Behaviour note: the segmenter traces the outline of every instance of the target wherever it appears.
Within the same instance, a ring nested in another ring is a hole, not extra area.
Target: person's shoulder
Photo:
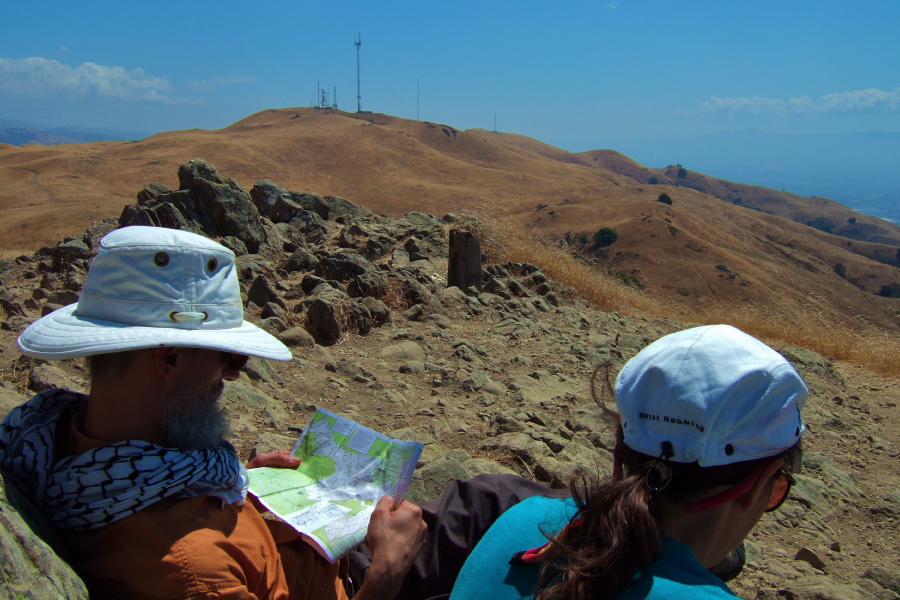
[[[728,586],[699,563],[689,546],[668,538],[663,538],[659,558],[615,598],[616,600],[699,599],[706,600],[731,599],[736,597]]]
[[[547,521],[553,522],[562,521],[568,521],[574,515],[576,508],[573,500],[566,498],[556,498],[540,496],[532,496],[510,507],[499,519],[530,519],[534,522],[539,523]]]

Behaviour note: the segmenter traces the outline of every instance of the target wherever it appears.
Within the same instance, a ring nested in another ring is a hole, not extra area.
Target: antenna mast
[[[357,58],[357,92],[358,108],[357,112],[362,113],[361,106],[360,77],[360,54],[361,38],[361,34],[358,33],[355,38],[354,43],[356,48]]]

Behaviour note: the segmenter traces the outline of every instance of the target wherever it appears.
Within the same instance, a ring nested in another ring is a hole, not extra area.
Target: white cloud
[[[823,95],[820,100],[816,101],[806,96],[791,98],[787,100],[759,97],[720,98],[715,96],[693,108],[680,110],[676,113],[682,115],[701,114],[711,114],[725,112],[732,114],[747,113],[755,115],[782,115],[782,116],[879,109],[896,110],[900,107],[900,87],[891,92],[874,89]]]
[[[141,68],[129,71],[121,67],[100,65],[89,62],[73,67],[54,60],[38,57],[20,59],[0,58],[0,93],[30,97],[63,96],[75,99],[93,95],[107,98],[168,103],[193,103],[197,101],[171,97],[172,88],[167,79],[147,75]]]

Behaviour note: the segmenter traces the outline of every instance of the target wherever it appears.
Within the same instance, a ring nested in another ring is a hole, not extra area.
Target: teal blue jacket
[[[505,512],[486,533],[467,559],[453,588],[450,600],[522,600],[532,598],[539,574],[539,566],[535,564],[509,564],[509,559],[517,552],[542,545],[548,541],[543,532],[555,536],[569,521],[576,512],[574,501],[532,496]],[[736,597],[724,583],[699,563],[689,547],[672,539],[663,538],[659,558],[634,578],[630,584],[616,595],[614,600],[703,600],[732,599]]]

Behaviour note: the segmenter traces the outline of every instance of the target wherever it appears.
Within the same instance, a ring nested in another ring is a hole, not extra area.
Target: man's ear
[[[783,457],[770,462],[754,485],[743,495],[739,499],[740,505],[744,510],[748,510],[757,505],[761,500],[761,496],[770,494],[771,492],[769,485],[773,476],[783,467],[786,461]]]
[[[153,365],[155,371],[160,378],[167,382],[171,381],[184,359],[184,356],[180,348],[163,346],[159,346],[152,349]]]

